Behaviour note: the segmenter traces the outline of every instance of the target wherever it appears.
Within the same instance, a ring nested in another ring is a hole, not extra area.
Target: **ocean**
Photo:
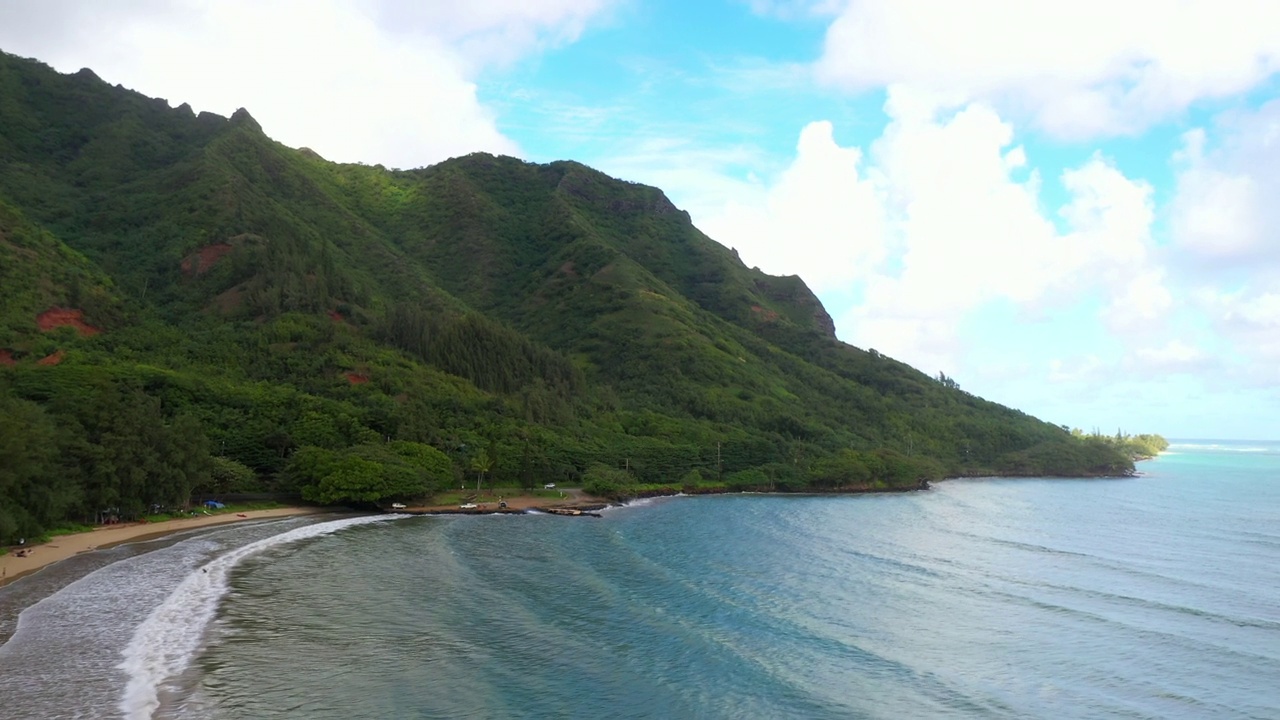
[[[847,496],[734,495],[656,499],[608,510],[598,519],[546,515],[299,518],[237,525],[79,556],[0,589],[0,682],[0,718],[76,718],[1280,718],[1280,443],[1185,441],[1126,479],[981,479],[945,481],[922,493]]]

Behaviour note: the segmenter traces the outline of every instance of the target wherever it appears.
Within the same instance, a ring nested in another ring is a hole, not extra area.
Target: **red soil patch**
[[[99,334],[100,330],[84,322],[82,311],[75,309],[54,308],[45,311],[35,318],[41,331],[48,331],[57,327],[68,326],[75,328],[82,334],[88,336]]]
[[[199,249],[181,261],[181,269],[187,276],[197,276],[206,272],[224,256],[233,250],[233,246],[227,243],[215,243]]]
[[[751,310],[754,314],[759,315],[762,320],[766,322],[771,322],[777,320],[780,316],[778,312],[766,309],[754,304],[751,308]]]
[[[48,366],[59,365],[65,357],[65,350],[59,349],[53,353],[37,361],[37,365]]]
[[[0,365],[9,366],[15,366],[16,362],[9,350],[5,349],[0,349]]]
[[[578,275],[575,269],[575,265],[573,261],[567,261],[562,264],[558,270],[559,273],[573,277],[577,277]]]
[[[346,378],[351,384],[355,385],[368,383],[370,379],[368,375],[354,372],[348,372],[344,374]]]
[[[339,312],[335,311],[329,311],[328,316],[335,322],[342,323],[345,319]]]

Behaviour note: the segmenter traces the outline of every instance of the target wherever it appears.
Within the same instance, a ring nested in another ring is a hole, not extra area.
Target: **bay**
[[[545,516],[423,517],[352,523],[264,544],[225,563],[225,591],[196,645],[176,676],[154,681],[160,717],[253,718],[475,717],[806,718],[990,717],[1275,718],[1280,712],[1280,456],[1280,444],[1186,441],[1141,467],[1141,477],[1114,480],[988,479],[946,481],[923,493],[834,497],[746,495],[663,499],[611,510],[600,519]],[[172,547],[204,543],[189,568],[279,534],[260,528],[253,537],[193,538]],[[117,717],[132,712],[123,697],[132,673],[126,667],[102,676],[122,698],[100,714],[64,702],[65,717]],[[22,648],[49,610],[40,603],[27,611],[12,644]],[[71,584],[45,601],[100,602]],[[136,640],[141,612],[115,631]],[[113,564],[116,584],[143,555]],[[13,651],[0,646],[0,673]],[[25,662],[60,662],[28,653]]]

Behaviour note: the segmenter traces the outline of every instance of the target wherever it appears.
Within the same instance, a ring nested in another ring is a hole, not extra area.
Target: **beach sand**
[[[78,554],[125,543],[151,539],[180,531],[247,520],[280,517],[327,512],[324,508],[287,507],[283,508],[197,516],[154,523],[139,523],[105,526],[86,532],[59,536],[47,543],[26,547],[29,554],[23,558],[16,555],[17,548],[10,548],[0,559],[0,586],[49,565]],[[599,507],[604,501],[585,495],[580,489],[565,489],[558,498],[513,495],[505,498],[508,507],[503,512],[518,512],[538,508],[588,506]],[[461,511],[457,504],[416,506],[406,509],[410,513],[454,513],[463,512],[486,513],[499,511],[496,497],[486,497],[479,501],[480,507],[473,511]]]
[[[125,543],[151,539],[175,532],[248,520],[291,516],[327,512],[320,508],[287,507],[272,509],[197,516],[154,523],[139,523],[105,526],[90,531],[56,537],[47,543],[27,547],[28,554],[25,558],[16,556],[17,548],[10,548],[0,559],[0,586],[49,565],[78,554]]]

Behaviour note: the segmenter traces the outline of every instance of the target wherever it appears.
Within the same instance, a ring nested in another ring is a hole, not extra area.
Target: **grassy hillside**
[[[801,278],[767,276],[703,234],[657,189],[614,179],[572,161],[539,165],[480,153],[409,172],[335,163],[270,140],[245,110],[225,119],[109,86],[87,70],[63,76],[39,63],[0,54],[0,473],[0,542],[70,519],[137,514],[154,505],[180,505],[191,493],[257,489],[297,490],[317,499],[372,502],[432,494],[479,472],[505,483],[581,482],[622,495],[653,484],[790,489],[864,489],[915,486],[919,479],[959,474],[1115,474],[1133,469],[1127,454],[1096,438],[1082,437],[966,393],[889,358],[836,341],[830,318]]]

